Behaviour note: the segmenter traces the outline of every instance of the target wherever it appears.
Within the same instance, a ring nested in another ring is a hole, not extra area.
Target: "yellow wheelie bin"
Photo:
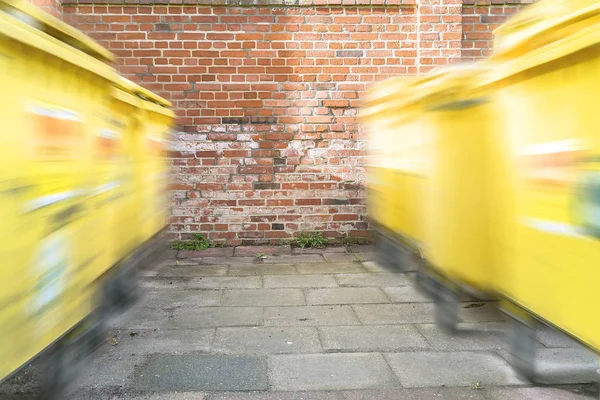
[[[144,112],[143,137],[142,180],[143,189],[141,193],[144,197],[144,204],[142,210],[142,219],[141,223],[142,233],[146,240],[156,237],[166,226],[169,212],[168,181],[170,166],[168,155],[175,115],[171,109],[171,103],[159,96],[138,86],[135,91],[144,100],[142,105]]]
[[[598,163],[600,152],[600,121],[597,116],[597,106],[600,96],[600,2],[591,0],[561,1],[546,0],[539,3],[535,12],[518,16],[496,31],[497,44],[491,61],[497,64],[491,79],[498,84],[494,108],[499,111],[496,120],[502,134],[498,136],[499,146],[506,149],[506,156],[499,165],[505,170],[499,208],[505,210],[496,230],[498,266],[495,282],[496,290],[503,298],[502,308],[513,317],[510,339],[514,365],[525,376],[535,379],[535,321],[541,321],[565,333],[596,352],[600,352],[600,321],[596,318],[597,304],[596,296],[600,277],[597,261],[600,257],[600,172]]]
[[[433,79],[437,79],[438,74],[421,77],[404,77],[386,81],[373,88],[361,114],[361,121],[366,127],[369,139],[378,148],[372,150],[369,159],[373,164],[369,165],[369,211],[377,236],[379,262],[396,271],[414,270],[419,267],[424,236],[424,221],[427,200],[426,193],[430,169],[431,136],[428,121],[422,118],[422,109],[428,95],[423,89],[423,85]]]

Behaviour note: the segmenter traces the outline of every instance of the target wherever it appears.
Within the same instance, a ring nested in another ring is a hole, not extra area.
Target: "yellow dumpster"
[[[511,345],[515,367],[528,377],[535,377],[535,362],[534,321],[539,320],[564,332],[596,352],[600,352],[600,323],[596,317],[598,284],[600,277],[597,261],[600,257],[599,226],[598,212],[600,203],[599,138],[600,121],[596,115],[600,89],[600,2],[591,0],[565,1],[540,1],[535,12],[518,16],[497,31],[497,45],[491,61],[498,64],[491,79],[498,85],[495,108],[503,113],[496,118],[502,133],[498,138],[499,146],[506,149],[506,157],[500,164],[504,170],[504,178],[500,181],[504,194],[497,199],[498,209],[502,209],[496,230],[498,267],[495,288],[503,297],[503,308],[514,317],[511,332]]]
[[[143,99],[144,117],[143,132],[142,179],[144,202],[143,201],[141,228],[145,239],[150,239],[156,236],[166,226],[169,207],[168,188],[168,178],[170,170],[170,163],[168,157],[168,153],[171,137],[171,132],[174,121],[174,112],[170,109],[171,103],[147,90],[137,86],[136,93]]]
[[[426,194],[431,166],[431,132],[429,121],[423,117],[423,107],[431,93],[424,89],[426,83],[439,78],[440,74],[433,74],[422,77],[399,78],[393,81],[385,81],[373,88],[362,112],[362,120],[366,127],[370,143],[377,148],[371,148],[369,171],[369,211],[377,236],[377,242],[380,246],[377,251],[381,263],[395,270],[412,270],[419,267],[424,238],[424,225],[428,199]]]

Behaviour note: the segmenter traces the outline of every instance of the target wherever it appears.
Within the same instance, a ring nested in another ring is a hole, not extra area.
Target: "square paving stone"
[[[267,307],[264,311],[265,326],[317,326],[340,325],[356,325],[361,324],[350,306],[340,305],[333,305],[331,306],[309,306],[287,307]]]
[[[117,356],[113,353],[109,353],[106,349],[99,349],[98,353],[94,354],[81,370],[81,372],[76,381],[76,386],[79,388],[120,386],[127,387],[133,383],[136,368],[143,364],[145,358],[141,355],[133,355],[125,353]]]
[[[410,286],[393,287],[383,288],[383,289],[386,294],[390,299],[394,303],[405,303],[428,302],[433,301],[428,297],[422,293],[417,290],[413,285]]]
[[[435,322],[434,313],[434,307],[432,303],[406,303],[402,304],[387,304],[355,305],[353,308],[357,314],[360,321],[364,324],[386,325],[387,324],[422,323],[430,323]]]
[[[276,390],[294,391],[299,390],[328,390],[363,389],[384,387],[398,384],[381,354],[373,353],[364,354],[356,353],[354,354],[320,354],[298,355],[278,355],[269,357],[269,366],[271,387]]]
[[[291,247],[288,245],[284,245],[280,246],[237,246],[235,249],[235,256],[249,256],[254,257],[258,254],[262,254],[270,256],[277,255],[287,255],[291,254]]]
[[[323,347],[327,351],[343,351],[347,352],[374,351],[402,351],[422,349],[428,349],[429,345],[423,336],[413,326],[407,325],[398,325],[394,326],[347,326],[325,327],[319,328]]]
[[[481,392],[470,388],[443,388],[400,388],[356,391],[340,392],[343,396],[342,400],[429,400],[433,399],[444,400],[485,400]]]
[[[359,287],[376,286],[381,287],[404,286],[409,286],[413,283],[403,274],[374,274],[360,274],[336,275],[336,279],[341,287]]]
[[[513,385],[524,384],[516,376],[511,366],[503,359],[494,353],[488,352],[416,352],[412,353],[387,353],[386,357],[391,367],[404,387],[471,386],[478,383],[482,386],[491,385]]]
[[[189,288],[218,289],[243,289],[262,288],[262,282],[261,277],[255,276],[240,277],[226,276],[224,277],[215,277],[195,278],[191,279],[187,286]]]
[[[146,278],[140,279],[140,285],[144,292],[155,290],[167,289],[170,290],[174,288],[183,289],[188,288],[190,283],[194,278],[188,277],[148,277]]]
[[[209,307],[205,308],[185,309],[176,309],[173,313],[173,318],[169,320],[168,325],[169,329],[192,329],[208,327],[237,326],[257,326],[262,325],[262,316],[263,312],[261,307]]]
[[[317,330],[309,327],[284,328],[274,327],[267,328],[263,327],[256,328],[218,328],[213,347],[213,351],[218,353],[235,354],[274,354],[297,353],[313,353],[322,351]]]
[[[598,398],[598,393],[596,389],[596,384],[591,387],[560,387],[556,388],[550,387],[510,387],[506,388],[502,387],[488,388],[484,388],[483,392],[487,400],[589,400]]]
[[[325,275],[301,275],[283,276],[273,275],[271,276],[264,276],[263,283],[265,288],[310,288],[333,287],[339,287],[333,276]]]
[[[171,277],[198,277],[221,276],[227,275],[229,267],[227,266],[211,266],[189,265],[168,265],[158,270],[157,276],[166,278]]]
[[[540,383],[557,385],[558,384],[573,384],[597,382],[598,378],[598,358],[588,350],[583,348],[540,348],[536,349],[536,381]],[[510,363],[512,358],[508,350],[503,350],[498,353]]]
[[[137,396],[129,399],[132,400],[203,400],[207,399],[207,394],[200,392],[177,392],[173,393],[155,393],[147,395]],[[116,397],[114,400],[118,400]]]
[[[138,303],[138,304],[126,311],[110,321],[109,325],[111,328],[130,329],[147,329],[162,328],[169,322],[169,312],[159,309],[146,307],[143,303]]]
[[[300,274],[335,274],[358,273],[364,273],[365,271],[362,267],[360,263],[322,263],[300,264],[296,265],[297,269]]]
[[[108,354],[124,356],[129,355],[145,355],[155,353],[165,353],[180,354],[192,351],[201,351],[206,352],[210,350],[211,343],[215,335],[215,329],[173,330],[137,330],[127,329],[111,334],[111,342],[116,344],[107,347]]]
[[[270,264],[266,265],[232,265],[229,270],[229,275],[235,276],[272,275],[285,275],[296,274],[297,272],[295,267],[291,265],[285,265]]]
[[[152,355],[136,374],[136,387],[143,390],[164,391],[214,391],[267,390],[267,364],[263,358],[253,357],[243,357],[210,355]]]
[[[340,304],[354,304],[377,303],[389,303],[389,301],[381,289],[377,288],[365,287],[367,288],[349,288],[307,289],[307,300],[308,304],[315,305]]]
[[[191,308],[196,307],[217,306],[221,303],[222,294],[222,290],[177,290],[174,287],[173,290],[157,290],[146,293],[142,298],[140,302],[144,305],[151,308],[156,308],[169,309],[183,307],[187,307]]]
[[[241,290],[228,290],[224,292],[223,303],[224,305],[233,306],[278,306],[301,305],[305,305],[304,295],[301,289],[267,289],[245,290],[239,289]]]
[[[459,323],[455,334],[447,334],[443,332],[434,324],[426,324],[418,326],[419,331],[424,335],[427,340],[435,349],[448,351],[465,350],[488,350],[503,349],[507,348],[506,328],[505,324],[499,323]]]

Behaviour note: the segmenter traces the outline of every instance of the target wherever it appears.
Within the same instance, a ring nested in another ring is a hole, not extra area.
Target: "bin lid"
[[[494,30],[494,58],[505,57],[510,57],[523,54],[563,38],[573,33],[573,31],[565,28],[576,24],[580,27],[585,25],[586,20],[591,23],[597,23],[590,18],[600,14],[600,2],[596,0],[542,0],[529,6],[510,19],[503,25]]]
[[[0,9],[16,17],[49,35],[91,56],[103,62],[113,62],[114,58],[113,54],[88,36],[67,24],[41,10],[24,0],[0,0]]]

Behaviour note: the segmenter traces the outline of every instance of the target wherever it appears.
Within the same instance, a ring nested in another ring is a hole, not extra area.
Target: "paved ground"
[[[517,378],[507,361],[503,316],[495,310],[494,304],[469,301],[462,303],[462,323],[458,335],[446,336],[433,323],[433,307],[430,301],[414,290],[411,275],[394,275],[381,270],[374,261],[370,247],[334,248],[321,252],[293,252],[287,247],[256,249],[213,249],[201,254],[183,252],[144,271],[144,295],[139,303],[114,322],[110,338],[81,373],[74,399],[136,399],[173,400],[202,399],[293,400],[308,399],[331,400],[376,399],[486,399],[490,400],[549,399],[566,400],[598,397],[596,385],[575,384],[595,379],[596,359],[556,333],[546,330],[539,334],[540,369],[551,386],[535,387]],[[23,399],[33,397],[36,388],[26,371],[2,386],[0,399]],[[256,253],[265,253],[267,258],[257,260]]]

